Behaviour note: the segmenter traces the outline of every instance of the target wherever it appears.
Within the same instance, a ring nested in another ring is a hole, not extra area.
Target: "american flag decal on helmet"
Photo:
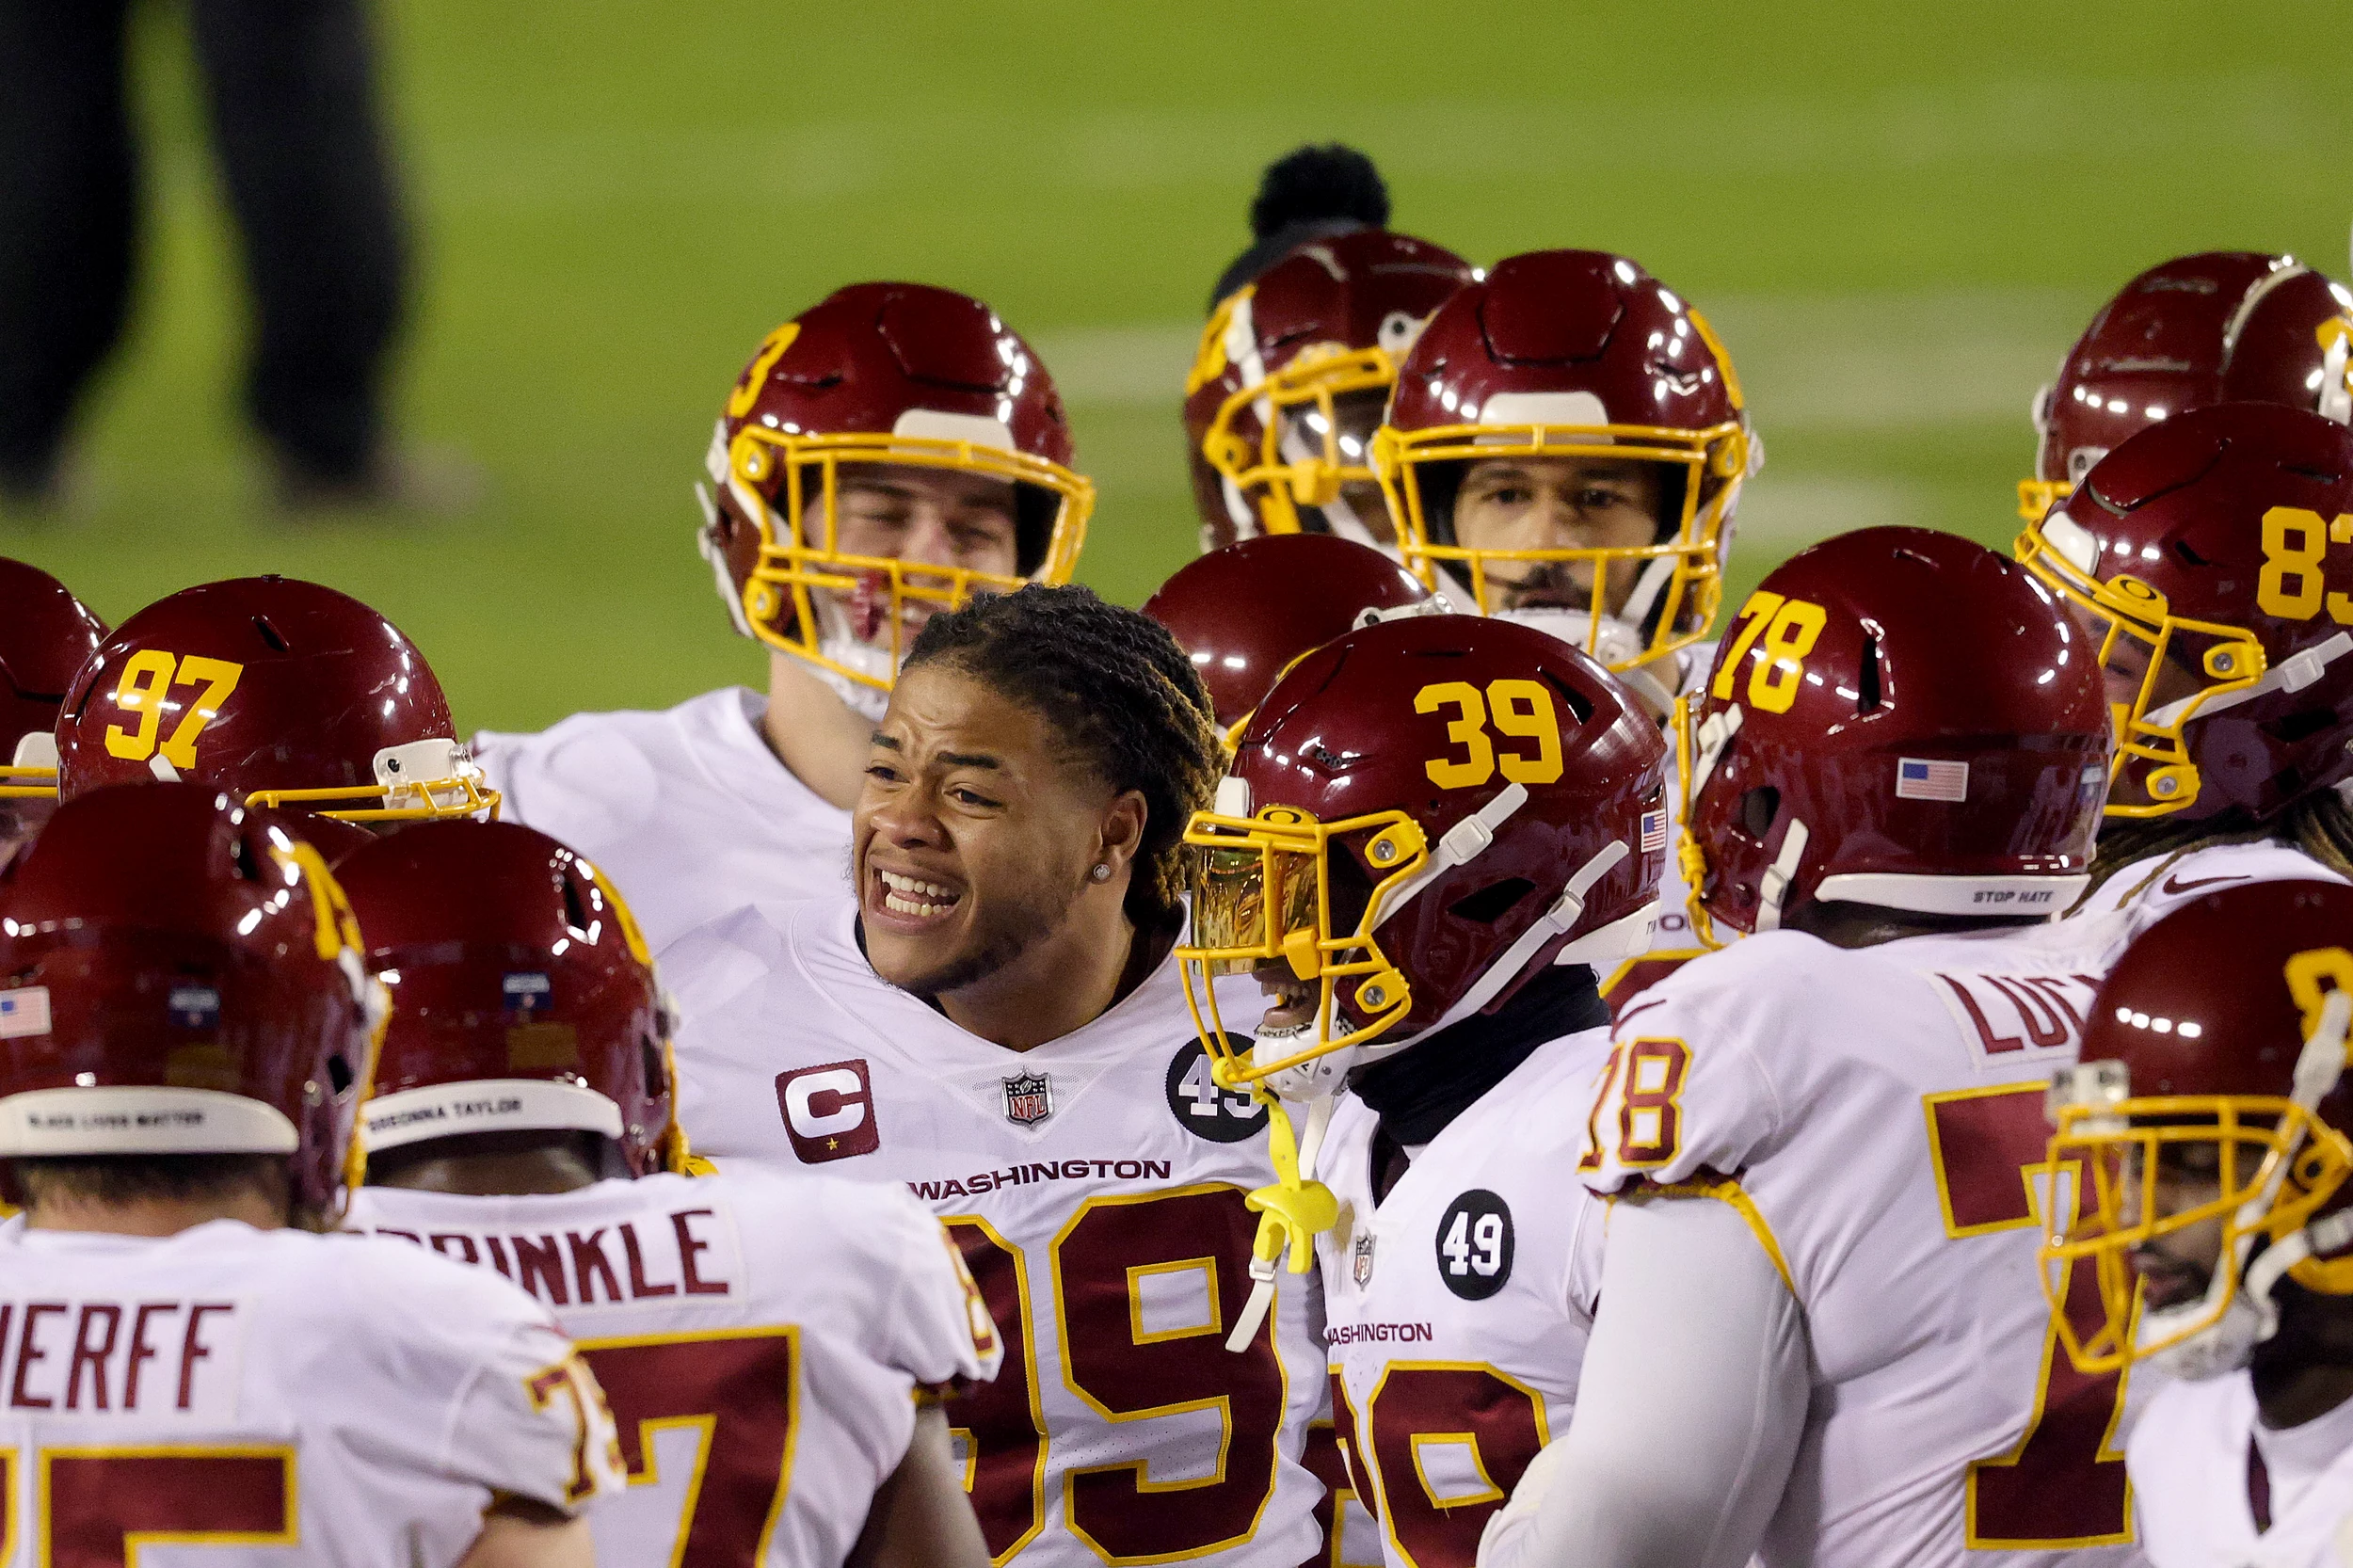
[[[1640,822],[1639,850],[1645,853],[1665,848],[1667,833],[1667,814],[1664,809],[1642,812]]]
[[[1968,782],[1968,763],[1961,761],[1902,758],[1899,761],[1896,793],[1898,798],[1957,803],[1966,801]]]

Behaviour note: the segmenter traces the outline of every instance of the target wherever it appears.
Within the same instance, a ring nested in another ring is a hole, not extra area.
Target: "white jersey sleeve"
[[[546,832],[590,859],[619,888],[657,955],[678,936],[708,920],[755,901],[808,897],[844,886],[850,818],[802,783],[769,748],[760,726],[765,698],[743,687],[707,693],[667,711],[579,713],[538,734],[485,732],[475,737],[474,751],[491,784],[503,792],[502,816]]]
[[[421,1271],[414,1256],[371,1244],[345,1248],[337,1270],[352,1303],[370,1302],[379,1316],[394,1304],[430,1332],[424,1343],[460,1358],[452,1378],[456,1389],[438,1437],[437,1463],[451,1473],[469,1477],[496,1496],[520,1497],[568,1512],[597,1491],[616,1492],[624,1484],[609,1410],[594,1377],[547,1311],[502,1281],[473,1272],[436,1266]],[[403,1345],[404,1360],[418,1353],[413,1346]]]
[[[904,1369],[921,1389],[947,1394],[996,1379],[1005,1353],[989,1312],[958,1248],[935,1215],[904,1189],[875,1187],[857,1190],[875,1200],[873,1247],[898,1275],[898,1288],[883,1320],[892,1339],[886,1352],[892,1364]]]
[[[1756,1036],[1789,1030],[1795,1021],[1781,1017],[1786,994],[1718,986],[1679,986],[1671,994],[1655,990],[1621,1013],[1598,1080],[1578,1169],[1588,1188],[1606,1196],[1635,1183],[1699,1189],[1736,1175],[1784,1134],[1784,1115],[1772,1081],[1751,1043]]]

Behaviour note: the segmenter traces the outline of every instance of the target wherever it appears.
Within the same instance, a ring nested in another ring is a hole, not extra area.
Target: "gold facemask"
[[[1592,615],[1583,650],[1619,671],[1649,662],[1700,640],[1714,619],[1721,594],[1721,559],[1724,531],[1749,466],[1750,443],[1744,427],[1736,421],[1700,431],[1654,426],[1452,425],[1408,432],[1385,425],[1374,434],[1372,466],[1383,488],[1405,565],[1436,591],[1442,568],[1467,584],[1482,616],[1499,612],[1504,584],[1491,579],[1488,568],[1499,563],[1555,564],[1590,568]],[[1653,544],[1611,548],[1471,549],[1457,543],[1440,543],[1424,506],[1421,469],[1432,464],[1463,464],[1512,456],[1538,458],[1589,457],[1656,462],[1684,471],[1681,510],[1670,537]],[[1664,564],[1666,577],[1643,613],[1653,628],[1640,651],[1629,657],[1604,650],[1600,636],[1616,586],[1640,584],[1656,564]]]
[[[2187,727],[2209,704],[2252,685],[2265,674],[2268,659],[2257,636],[2246,628],[2173,616],[2163,595],[2138,578],[2124,574],[2101,583],[2053,542],[2054,530],[2080,528],[2063,516],[2041,520],[2020,533],[2013,551],[2017,559],[2064,600],[2097,649],[2102,669],[2131,683],[2135,693],[2131,703],[2110,702],[2117,743],[2110,768],[2111,795],[2104,813],[2114,818],[2148,818],[2177,812],[2196,801],[2201,782],[2185,735]],[[2127,767],[2134,766],[2146,802],[2119,802],[2113,794]]]
[[[1217,1063],[1221,1082],[1246,1084],[1343,1047],[1369,1043],[1400,1021],[1413,1006],[1409,985],[1371,935],[1402,890],[1427,864],[1430,851],[1420,826],[1401,811],[1385,811],[1326,824],[1293,808],[1269,807],[1254,818],[1196,812],[1184,835],[1192,884],[1192,926],[1176,951],[1197,1032]],[[1211,980],[1280,963],[1298,980],[1317,986],[1317,1007],[1312,1032],[1278,1057],[1258,1061],[1255,1049],[1237,1054],[1225,1032]],[[1337,839],[1366,833],[1365,856],[1382,874],[1352,931],[1335,932],[1328,865]],[[1344,993],[1369,1020],[1362,1029],[1352,1029],[1337,1005]]]
[[[1303,532],[1300,506],[1326,507],[1340,498],[1344,485],[1375,483],[1368,441],[1348,430],[1340,400],[1371,396],[1385,401],[1397,377],[1396,359],[1379,346],[1351,351],[1337,344],[1319,344],[1303,348],[1284,368],[1228,396],[1216,412],[1203,440],[1204,458],[1253,504],[1267,534]],[[1235,427],[1253,413],[1260,429],[1255,444]]]
[[[749,424],[737,432],[728,448],[729,488],[740,504],[754,506],[761,538],[759,557],[743,590],[743,609],[760,641],[859,684],[887,691],[905,653],[905,611],[916,603],[945,611],[960,607],[977,591],[1011,593],[1032,582],[1061,585],[1071,579],[1094,504],[1095,487],[1084,477],[1047,459],[964,440],[888,434],[791,435]],[[839,493],[844,465],[883,465],[952,470],[1036,488],[1060,498],[1040,566],[1026,577],[843,552],[839,547]],[[871,646],[888,657],[888,675],[854,666],[826,652],[820,596],[837,602],[865,600],[870,614],[880,617]],[[780,507],[767,504],[764,488],[781,465],[784,475]],[[805,540],[798,523],[814,501],[820,504],[815,538]],[[789,631],[775,628],[789,600]]]

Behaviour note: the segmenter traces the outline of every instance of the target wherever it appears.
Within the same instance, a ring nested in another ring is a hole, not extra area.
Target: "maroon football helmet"
[[[1312,239],[1218,304],[1206,327],[1186,388],[1185,423],[1205,551],[1264,533],[1331,532],[1367,545],[1389,545],[1395,537],[1370,466],[1369,446],[1401,360],[1424,323],[1449,296],[1478,275],[1460,256],[1428,242],[1378,228]]]
[[[1762,459],[1729,358],[1701,313],[1629,259],[1593,250],[1549,250],[1513,256],[1455,295],[1428,324],[1402,367],[1373,456],[1407,565],[1484,614],[1526,615],[1575,642],[1612,669],[1625,672],[1702,638],[1714,618],[1739,488]],[[1660,513],[1653,538],[1632,547],[1565,546],[1541,536],[1511,548],[1466,548],[1454,528],[1455,497],[1474,463],[1505,459],[1631,459],[1661,465]]]
[[[2316,412],[2342,424],[2353,419],[2353,380],[2348,379],[2347,350],[2353,335],[2353,293],[2284,254],[2210,252],[2176,258],[2140,274],[2102,309],[2061,363],[2057,381],[2037,392],[2032,412],[2038,438],[2036,476],[2020,483],[2020,515],[2033,523],[2071,492],[2101,458],[2141,428],[2183,411],[2224,401],[2266,401]]]
[[[0,857],[44,822],[56,794],[56,720],[73,674],[104,637],[105,626],[56,580],[30,565],[0,556]]]
[[[1674,719],[1683,796],[1680,853],[1695,934],[1718,946],[1711,920],[1747,933],[1776,928],[1811,903],[1843,902],[1946,916],[2051,915],[2068,908],[2085,887],[2108,770],[2109,728],[2093,651],[2059,599],[2018,565],[1957,536],[1913,528],[1871,528],[1837,536],[1801,552],[1765,578],[1722,641],[1705,694],[1679,701]]]
[[[1143,607],[1143,613],[1166,628],[1188,655],[1210,694],[1222,736],[1230,748],[1254,710],[1287,668],[1308,651],[1353,630],[1403,614],[1444,613],[1449,605],[1389,558],[1366,546],[1326,535],[1283,534],[1252,538],[1210,552],[1175,572]]]
[[[682,1167],[685,1147],[675,1125],[669,1014],[644,940],[620,895],[595,867],[549,836],[513,823],[451,822],[424,825],[375,840],[342,862],[341,876],[366,936],[368,965],[384,981],[393,1002],[363,1119],[367,1153],[453,1135],[516,1129],[589,1131],[610,1140],[635,1176]]]
[[[2062,596],[2091,632],[2108,677],[2119,743],[2106,813],[2122,818],[2170,815],[2200,822],[2234,809],[2258,822],[2353,775],[2353,569],[2329,568],[2331,550],[2353,541],[2353,430],[2315,413],[2258,402],[2198,408],[2140,431],[2100,462],[2062,507],[2021,533],[2018,557]]]
[[[1267,1080],[1284,1095],[1321,1092],[1356,1064],[1472,1014],[1499,1008],[1543,967],[1559,961],[1609,968],[1648,943],[1665,856],[1664,746],[1657,726],[1593,660],[1532,627],[1440,614],[1390,621],[1355,632],[1309,654],[1277,683],[1245,730],[1213,809],[1196,814],[1186,835],[1193,870],[1192,930],[1178,951],[1200,1034],[1230,1082]],[[1209,978],[1277,964],[1298,984],[1297,1028],[1225,1033]]]
[[[933,610],[959,605],[974,589],[1010,593],[1027,582],[1069,582],[1093,504],[1093,486],[1074,471],[1070,434],[1060,394],[1032,350],[982,302],[952,291],[917,284],[878,282],[846,286],[769,334],[729,394],[709,447],[701,548],[739,632],[808,661],[847,685],[871,693],[888,692],[911,635]],[[864,464],[952,470],[1012,483],[1017,514],[1016,575],[847,552],[840,547],[838,496],[842,471]]]
[[[261,576],[185,588],[139,611],[108,637],[78,674],[59,723],[60,789],[66,799],[112,784],[184,777],[225,791],[249,805],[289,807],[354,824],[468,815],[495,808],[498,798],[460,744],[440,684],[415,647],[379,613],[334,589],[294,579]]]
[[[2353,1079],[2347,1076],[2346,1030],[2353,1014],[2353,889],[2331,880],[2250,883],[2212,892],[2168,914],[2133,941],[2105,980],[2087,1022],[2078,1065],[2058,1075],[2052,1092],[2052,1169],[2084,1172],[2090,1189],[2076,1224],[2043,1248],[2047,1280],[2081,1261],[2094,1263],[2104,1314],[2091,1334],[2062,1319],[2059,1325],[2079,1365],[2103,1371],[2146,1357],[2172,1375],[2209,1376],[2237,1368],[2278,1323],[2271,1291],[2282,1275],[2322,1295],[2353,1296]],[[2218,1223],[2222,1247],[2207,1290],[2163,1299],[2141,1288],[2130,1255],[2167,1235]],[[2200,1145],[2219,1187],[2206,1203],[2158,1215],[2142,1206],[2151,1173]]]
[[[96,792],[65,801],[34,844],[0,872],[0,1158],[242,1153],[286,1156],[296,1203],[321,1213],[338,1208],[357,1105],[366,1087],[373,1039],[383,1019],[382,989],[363,971],[358,929],[333,876],[301,834],[305,819],[237,805],[207,786],[181,783]]]

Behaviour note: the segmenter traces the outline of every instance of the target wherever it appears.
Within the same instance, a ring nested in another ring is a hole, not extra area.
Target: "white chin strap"
[[[1370,922],[1374,928],[1389,920],[1445,872],[1472,860],[1492,845],[1497,830],[1529,800],[1527,787],[1512,781],[1479,811],[1456,824],[1443,835],[1425,867],[1384,903]],[[1269,1075],[1265,1081],[1270,1091],[1288,1098],[1311,1098],[1335,1092],[1352,1069],[1395,1053],[1465,1013],[1460,1001],[1435,1024],[1406,1039],[1385,1038],[1357,1046],[1344,1042],[1308,1061]]]
[[[2300,1124],[2262,1185],[2238,1208],[2233,1256],[2216,1270],[2204,1296],[2197,1301],[2143,1314],[2137,1336],[2141,1344],[2159,1343],[2191,1322],[2208,1319],[2207,1325],[2148,1358],[2167,1375],[2198,1380],[2222,1375],[2246,1366],[2255,1347],[2276,1335],[2280,1316],[2271,1293],[2281,1277],[2306,1258],[2353,1244],[2353,1209],[2311,1222],[2270,1244],[2251,1264],[2248,1261],[2263,1217],[2270,1210],[2298,1151],[2302,1137]],[[2336,990],[2328,995],[2317,1024],[2299,1053],[2292,1081],[2291,1101],[2309,1114],[2333,1091],[2345,1068],[2348,1027],[2353,1025],[2353,992]],[[2242,1286],[2233,1292],[2231,1279],[2244,1274]]]
[[[1382,548],[1377,536],[1360,518],[1343,493],[1321,504],[1318,509],[1335,535],[1372,548]],[[1282,456],[1290,463],[1320,462],[1323,454],[1308,444],[1295,428],[1287,424],[1278,443]]]
[[[2183,698],[2147,715],[2147,724],[2169,728],[2193,708],[2198,718],[2205,718],[2281,689],[2293,695],[2320,680],[2329,664],[2353,652],[2353,635],[2341,631],[2319,645],[2306,648],[2272,668],[2248,686],[2201,702],[2199,696]]]
[[[693,488],[704,525],[696,536],[696,549],[713,572],[715,588],[738,634],[751,640],[757,637],[745,613],[725,555],[712,536],[721,519],[714,489],[697,482]],[[706,453],[706,472],[712,487],[724,488],[731,483],[724,420],[715,423],[712,440]]]
[[[1783,845],[1775,859],[1761,880],[1755,931],[1760,934],[1780,928],[1783,906],[1798,871],[1809,840],[1809,831],[1802,821],[1793,818],[1785,835]]]

